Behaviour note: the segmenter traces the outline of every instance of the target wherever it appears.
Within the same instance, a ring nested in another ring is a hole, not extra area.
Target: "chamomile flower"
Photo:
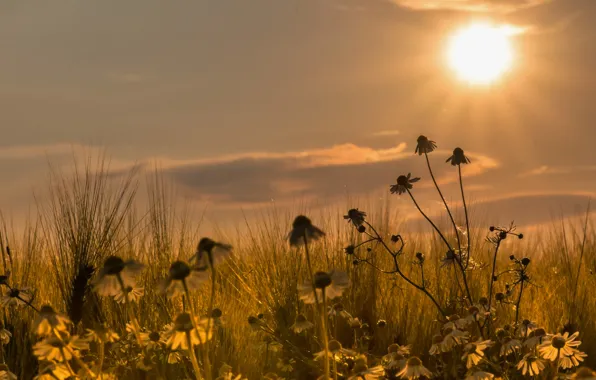
[[[544,359],[552,361],[555,361],[559,358],[569,356],[578,351],[576,348],[581,344],[581,341],[576,340],[580,332],[576,332],[570,336],[568,332],[562,335],[558,334],[552,337],[538,347],[539,352]]]
[[[462,149],[458,147],[454,149],[453,153],[454,154],[445,161],[452,164],[450,165],[457,166],[463,164],[468,164],[471,162],[469,158],[465,155],[463,149]]]
[[[40,309],[39,313],[36,319],[33,324],[33,329],[37,335],[41,337],[50,335],[54,335],[54,330],[66,332],[68,330],[72,322],[65,316],[56,312],[50,305],[43,305]]]
[[[331,306],[329,306],[328,311],[328,315],[331,317],[341,317],[349,320],[350,319],[352,318],[352,315],[348,313],[345,309],[343,304],[341,303],[336,303]]]
[[[131,287],[135,288],[136,282],[135,277],[143,270],[144,265],[134,260],[125,261],[119,257],[115,256],[110,256],[105,261],[103,266],[94,282],[94,290],[99,294],[103,296],[115,296],[119,294],[123,288]]]
[[[34,377],[34,380],[65,380],[71,377],[71,373],[68,368],[68,367],[60,363],[48,362],[45,367],[41,369],[36,377]]]
[[[308,242],[317,240],[325,236],[325,233],[321,230],[313,225],[310,219],[305,216],[301,215],[296,217],[292,225],[292,229],[287,236],[291,246],[298,246],[304,244],[304,241]]]
[[[204,270],[216,267],[225,261],[225,259],[231,255],[232,251],[232,246],[227,244],[221,243],[205,237],[200,240],[195,253],[190,260],[190,262],[195,269]]]
[[[521,348],[521,342],[517,339],[509,337],[505,337],[502,342],[501,344],[500,355],[502,356],[506,356],[512,353],[518,352]]]
[[[321,299],[324,293],[326,298],[333,299],[342,295],[344,290],[349,286],[349,278],[345,272],[334,271],[330,272],[318,272],[314,274],[313,280],[319,299]],[[315,303],[315,299],[312,287],[312,282],[308,281],[299,288],[300,299],[307,304],[311,304]]]
[[[436,149],[436,144],[434,141],[430,140],[425,136],[424,135],[420,135],[417,139],[417,145],[415,151],[416,154],[422,155],[426,153],[430,153]]]
[[[209,277],[209,273],[207,270],[197,269],[194,268],[182,261],[177,261],[171,264],[166,280],[161,285],[162,292],[166,293],[168,297],[175,297],[179,295],[183,295],[186,291],[194,290],[199,288],[201,284],[205,282]]]
[[[448,322],[444,324],[443,328],[449,328],[461,330],[465,329],[466,327],[469,323],[470,322],[465,319],[461,318],[459,315],[455,314],[452,315],[448,317]]]
[[[531,353],[526,354],[517,365],[517,369],[521,371],[524,376],[528,375],[529,376],[536,376],[542,372],[545,368],[545,364],[543,360],[537,356],[533,352],[529,352]]]
[[[405,379],[419,379],[423,377],[431,378],[432,374],[431,371],[426,368],[418,357],[413,356],[408,359],[405,366],[397,375],[398,376]]]
[[[521,335],[525,337],[530,333],[536,329],[538,328],[537,324],[527,319],[524,319],[519,326]]]
[[[347,214],[348,215],[344,215],[344,219],[349,221],[350,222],[356,227],[358,227],[362,225],[365,221],[365,217],[367,216],[366,212],[360,211],[357,209],[350,209]]]
[[[411,351],[411,347],[410,345],[406,345],[402,346],[396,343],[394,343],[388,346],[388,352],[389,354],[396,353],[403,356],[409,356]]]
[[[119,335],[108,327],[105,325],[101,324],[93,329],[87,329],[87,333],[86,338],[89,341],[94,341],[100,343],[111,343],[115,342],[120,339]]]
[[[348,377],[348,380],[357,380],[364,379],[366,380],[379,379],[382,374],[383,376],[384,370],[382,366],[377,366],[370,368],[368,367],[366,357],[361,355],[360,357],[356,358],[352,371],[352,375]]]
[[[299,334],[304,331],[305,331],[314,327],[314,324],[313,324],[307,320],[307,319],[303,314],[299,314],[296,318],[295,323],[289,328],[292,330],[297,334]]]
[[[444,337],[441,335],[434,335],[432,339],[432,343],[428,353],[431,355],[438,355],[442,353],[443,353],[443,347]]]
[[[19,289],[15,288],[9,288],[4,290],[1,299],[0,297],[0,302],[4,307],[19,306],[24,306],[28,304],[32,300],[33,296],[31,290],[28,288]]]
[[[197,321],[198,332],[194,327],[190,314],[183,312],[177,316],[174,322],[174,330],[172,334],[168,339],[166,343],[170,349],[175,350],[179,348],[183,350],[187,350],[194,346],[202,344],[211,339],[212,335],[212,331],[207,331],[207,327],[210,321],[207,318]]]
[[[79,350],[85,350],[89,348],[87,341],[77,336],[70,336],[66,333],[60,332],[60,339],[56,336],[51,336],[43,340],[36,343],[33,347],[33,354],[38,357],[38,360],[42,360],[62,362],[67,361],[72,359],[74,353],[75,353]]]
[[[527,339],[523,342],[524,347],[530,348],[534,348],[534,347],[543,343],[543,341],[550,339],[546,332],[543,328],[537,328],[537,329],[533,331],[529,334]]]
[[[411,172],[406,175],[401,175],[397,178],[396,183],[390,186],[390,191],[392,194],[396,194],[400,195],[408,191],[413,188],[413,184],[419,181],[421,179],[417,177],[415,178],[411,178]]]
[[[463,331],[456,329],[446,328],[448,329],[443,329],[443,337],[444,337],[442,345],[443,352],[448,352],[452,350],[454,346],[461,345],[467,343],[469,338],[469,334],[467,331]]]
[[[479,341],[467,343],[463,348],[464,354],[461,359],[466,361],[466,367],[469,369],[477,365],[485,357],[484,350],[492,346],[493,342],[489,340],[484,341],[478,340]]]
[[[396,352],[393,352],[383,356],[381,360],[381,364],[386,372],[392,373],[394,375],[405,367],[407,361],[404,356]]]
[[[142,296],[144,296],[144,287],[137,287],[127,286],[124,291],[120,290],[114,297],[114,300],[119,303],[126,303],[126,300],[125,296],[127,296],[129,302],[138,302]]]
[[[580,365],[588,355],[578,350],[575,350],[571,355],[563,356],[560,361],[560,368],[564,369],[568,369],[576,367]]]

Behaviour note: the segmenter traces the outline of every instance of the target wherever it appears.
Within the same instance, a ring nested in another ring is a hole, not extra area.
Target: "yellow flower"
[[[582,343],[576,340],[580,332],[576,332],[570,336],[568,332],[563,335],[558,334],[552,337],[538,347],[539,352],[544,359],[552,361],[556,361],[558,358],[572,355],[579,350],[575,349]]]
[[[517,365],[517,369],[521,371],[524,376],[528,375],[529,376],[536,376],[541,373],[545,369],[545,365],[544,361],[532,353],[527,353]]]
[[[71,373],[65,365],[58,363],[50,363],[40,370],[38,374],[33,380],[64,380],[68,379],[71,375]]]
[[[417,357],[413,356],[408,359],[405,367],[396,375],[406,379],[418,379],[424,377],[430,378],[432,375],[431,371],[429,370],[423,365],[421,360]]]
[[[484,357],[484,350],[492,346],[493,342],[489,340],[484,341],[478,340],[479,341],[467,343],[464,347],[464,355],[462,356],[462,360],[466,360],[466,367],[469,369],[477,365]]]
[[[188,350],[191,346],[193,347],[204,343],[211,339],[212,335],[212,331],[207,331],[207,327],[209,323],[209,319],[205,318],[197,322],[198,331],[194,328],[191,315],[183,312],[176,317],[174,324],[174,329],[172,334],[168,339],[166,343],[170,349],[175,350],[179,348],[183,350]]]
[[[40,308],[39,314],[33,324],[33,329],[37,335],[42,337],[44,336],[53,335],[54,330],[63,331],[63,332],[68,331],[71,324],[71,322],[67,317],[55,312],[53,308],[49,305],[45,305]]]
[[[17,380],[17,376],[15,374],[10,371],[8,366],[4,364],[0,364],[0,380]]]
[[[110,256],[105,261],[103,266],[94,282],[94,290],[99,294],[103,296],[115,296],[128,287],[134,288],[136,284],[135,277],[143,270],[144,265],[134,260],[125,261],[116,256]]]
[[[89,348],[88,343],[83,339],[77,336],[70,336],[66,333],[62,332],[59,333],[60,337],[52,336],[36,343],[33,347],[33,354],[41,360],[64,362],[72,359],[74,353],[76,355],[78,350],[85,350]]]
[[[118,334],[106,326],[104,325],[100,325],[93,329],[87,329],[87,334],[86,339],[100,343],[108,343],[108,342],[112,343],[120,339]]]

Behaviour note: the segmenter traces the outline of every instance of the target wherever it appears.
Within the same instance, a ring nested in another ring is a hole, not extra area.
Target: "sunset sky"
[[[416,190],[427,207],[437,203],[422,158],[413,155],[418,134],[426,134],[440,146],[431,156],[449,198],[457,199],[456,171],[444,162],[457,145],[466,150],[473,162],[465,171],[470,196],[485,210],[496,210],[506,218],[535,224],[555,215],[581,213],[596,190],[596,74],[596,0],[252,0],[170,1],[145,0],[57,1],[3,0],[0,4],[0,208],[11,215],[26,211],[35,191],[47,184],[48,161],[61,165],[71,162],[73,153],[106,150],[116,171],[138,164],[150,167],[156,162],[187,197],[217,210],[255,209],[275,202],[282,205],[315,198],[341,201],[347,195],[388,194],[388,189],[398,175],[411,172],[423,180]],[[510,26],[517,31],[511,38],[515,53],[511,70],[491,85],[474,85],[461,81],[446,64],[446,43],[458,28],[479,21]]]

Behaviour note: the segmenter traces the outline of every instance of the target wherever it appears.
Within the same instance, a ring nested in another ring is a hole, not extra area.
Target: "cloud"
[[[553,166],[543,165],[541,166],[527,171],[520,174],[519,177],[533,176],[554,175],[564,174],[583,173],[596,171],[596,166]]]
[[[396,130],[384,130],[380,131],[374,132],[373,133],[372,135],[376,137],[382,137],[395,136],[400,135],[400,131]]]
[[[349,144],[340,145],[327,148],[301,152],[279,153],[255,153],[187,162],[181,161],[160,161],[165,174],[183,187],[192,198],[211,201],[230,206],[245,205],[259,205],[273,200],[280,201],[290,201],[298,199],[333,199],[347,194],[354,195],[366,194],[389,186],[399,174],[410,173],[422,173],[425,168],[425,162],[410,151],[405,152],[406,144],[402,143],[393,148],[383,149],[376,149]],[[465,176],[478,175],[499,165],[496,161],[488,157],[471,154],[473,163],[465,168]],[[437,166],[436,173],[441,179],[451,168],[448,164]],[[449,157],[450,152],[439,151],[433,154]]]
[[[522,9],[540,5],[547,3],[550,0],[390,0],[401,6],[416,10],[430,11],[435,10],[450,10],[474,12],[496,12],[507,13],[516,11]]]

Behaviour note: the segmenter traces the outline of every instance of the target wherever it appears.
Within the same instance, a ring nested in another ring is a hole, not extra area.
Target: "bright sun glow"
[[[461,79],[472,84],[490,84],[498,79],[511,68],[513,61],[513,51],[510,41],[510,36],[517,33],[514,27],[506,26],[495,26],[488,24],[473,24],[458,31],[451,37],[447,52],[449,65]]]

